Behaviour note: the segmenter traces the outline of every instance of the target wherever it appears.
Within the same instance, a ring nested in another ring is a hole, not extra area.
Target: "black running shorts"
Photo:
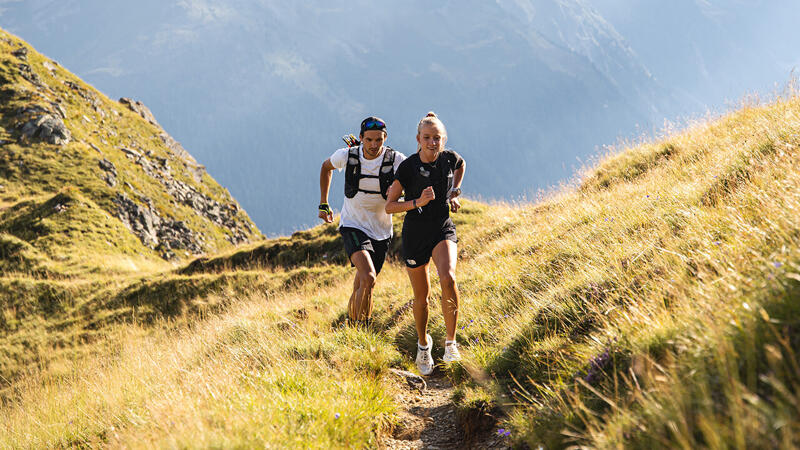
[[[358,229],[350,227],[341,227],[339,230],[343,239],[345,251],[349,260],[354,252],[363,250],[368,252],[373,263],[376,273],[380,273],[382,268],[391,238],[383,240],[376,240],[371,238],[362,231]]]
[[[402,256],[405,262],[406,266],[412,268],[419,267],[428,263],[431,257],[434,247],[440,242],[444,240],[449,240],[458,243],[455,225],[449,217],[442,222],[420,221],[405,221],[403,226],[402,237]]]

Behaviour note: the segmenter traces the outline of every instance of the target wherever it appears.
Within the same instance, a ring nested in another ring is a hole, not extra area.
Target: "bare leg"
[[[351,319],[358,320],[365,320],[369,318],[372,310],[372,293],[377,275],[371,259],[367,251],[362,250],[352,253],[351,259],[357,270],[353,293],[351,296],[351,301],[348,308]]]
[[[419,344],[426,347],[430,344],[427,340],[428,304],[428,296],[430,287],[428,269],[428,264],[414,268],[406,268],[411,282],[414,295],[413,312],[418,336]]]
[[[455,273],[457,257],[457,244],[449,240],[443,240],[434,247],[432,254],[432,258],[437,268],[437,271],[440,279],[442,294],[441,302],[442,312],[446,328],[446,340],[455,340],[459,302],[459,295],[456,283]]]
[[[348,307],[348,317],[352,320],[356,320],[357,314],[356,307],[355,302],[356,304],[356,295],[359,289],[359,283],[360,279],[357,271],[354,280],[353,291],[349,300]]]

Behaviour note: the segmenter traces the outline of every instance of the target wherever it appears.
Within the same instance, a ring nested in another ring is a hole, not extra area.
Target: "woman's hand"
[[[429,186],[423,190],[418,200],[417,198],[416,205],[419,207],[427,205],[431,201],[435,199],[434,191],[432,186]]]
[[[455,213],[459,210],[461,206],[459,200],[454,197],[449,200],[450,208],[451,212]]]

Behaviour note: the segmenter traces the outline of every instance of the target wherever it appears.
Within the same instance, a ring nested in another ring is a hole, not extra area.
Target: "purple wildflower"
[[[773,263],[774,267],[776,268],[780,268],[783,264],[780,262],[777,261]]]
[[[338,413],[335,413],[334,417],[335,419],[339,419],[341,417],[340,413],[336,412]]]
[[[499,430],[498,428],[497,434],[500,435],[504,435],[504,434],[506,430],[502,428],[500,428]]]

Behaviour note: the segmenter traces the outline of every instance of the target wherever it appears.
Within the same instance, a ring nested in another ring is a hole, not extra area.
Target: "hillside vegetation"
[[[575,185],[532,204],[486,205],[470,201],[455,217],[459,232],[460,341],[465,361],[438,369],[454,381],[460,422],[470,434],[499,417],[512,445],[561,449],[572,445],[607,448],[792,448],[800,446],[800,249],[800,168],[800,97],[792,93],[765,105],[749,105],[718,119],[606,156]],[[352,272],[338,249],[335,225],[322,225],[287,238],[255,242],[172,266],[158,258],[138,259],[123,252],[103,257],[94,272],[54,260],[49,249],[73,245],[88,256],[104,247],[64,238],[75,228],[81,235],[121,226],[99,212],[91,223],[41,219],[42,226],[63,237],[47,238],[36,227],[22,233],[16,224],[50,209],[48,196],[31,191],[29,199],[9,200],[2,212],[2,262],[19,268],[9,276],[4,270],[2,305],[2,392],[0,396],[0,447],[260,447],[371,448],[397,427],[394,383],[386,376],[390,367],[413,368],[415,333],[409,307],[412,294],[403,265],[392,257],[377,280],[374,325],[366,329],[343,325]],[[78,188],[59,191],[57,203],[91,211],[103,205]],[[436,307],[431,317],[435,359],[441,359],[444,326]]]

